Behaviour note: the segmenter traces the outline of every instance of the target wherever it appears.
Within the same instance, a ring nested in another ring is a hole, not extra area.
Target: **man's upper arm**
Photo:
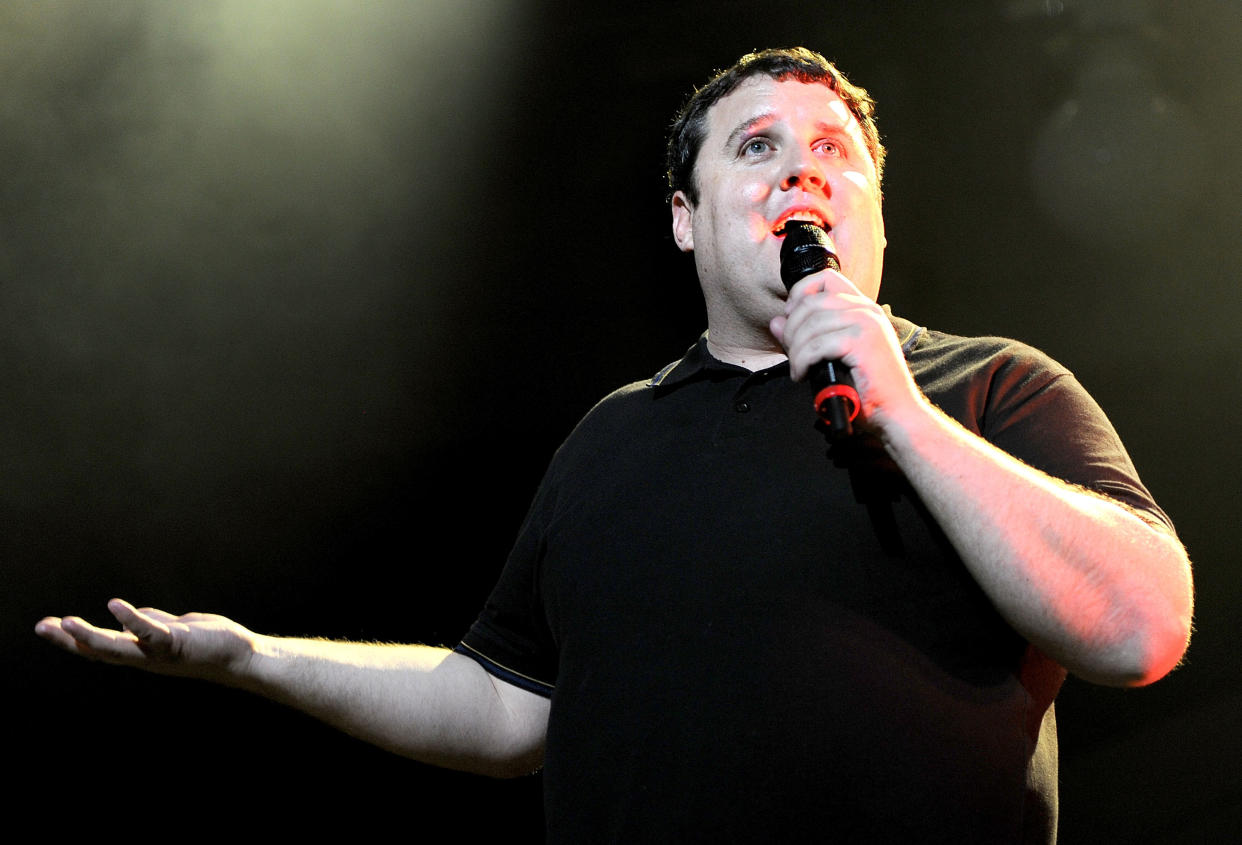
[[[453,653],[448,658],[472,665],[472,670],[485,676],[495,692],[503,719],[504,742],[499,754],[497,776],[520,776],[534,772],[541,767],[551,701],[546,697],[523,689],[505,681],[486,671],[478,662],[463,654]]]

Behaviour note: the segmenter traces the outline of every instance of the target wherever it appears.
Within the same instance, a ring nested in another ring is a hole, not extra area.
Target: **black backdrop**
[[[703,327],[692,267],[671,245],[662,186],[662,139],[669,117],[693,85],[752,48],[801,43],[823,51],[875,95],[888,148],[886,302],[917,321],[959,333],[1010,334],[1040,346],[1071,367],[1111,414],[1151,489],[1176,521],[1198,569],[1198,631],[1185,667],[1151,689],[1119,692],[1070,680],[1062,696],[1062,842],[1199,842],[1242,821],[1242,795],[1230,776],[1239,749],[1237,673],[1225,648],[1242,579],[1234,573],[1237,370],[1225,356],[1238,315],[1240,63],[1241,20],[1233,3],[1003,0],[934,5],[891,2],[614,4],[533,2],[18,2],[0,8],[0,327],[0,548],[8,719],[18,786],[11,807],[49,833],[115,834],[118,824],[309,833],[345,823],[362,832],[447,816],[477,834],[540,830],[539,778],[500,783],[431,769],[372,750],[281,708],[228,691],[83,663],[49,649],[29,632],[42,614],[78,613],[102,623],[110,595],[176,610],[219,610],[263,632],[452,644],[481,606],[551,451],[596,398],[678,356]]]

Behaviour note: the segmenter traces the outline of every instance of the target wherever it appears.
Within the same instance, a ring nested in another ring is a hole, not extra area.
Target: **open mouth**
[[[782,237],[786,234],[787,225],[792,222],[805,222],[819,227],[827,231],[831,231],[831,225],[816,211],[808,209],[792,210],[784,214],[778,219],[772,230],[773,236]]]

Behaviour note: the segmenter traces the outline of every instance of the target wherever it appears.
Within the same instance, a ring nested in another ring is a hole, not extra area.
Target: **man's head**
[[[695,167],[706,133],[707,115],[713,106],[747,80],[757,76],[766,76],[776,80],[795,79],[801,82],[823,84],[836,93],[856,118],[875,166],[877,191],[882,180],[885,150],[880,140],[874,117],[875,103],[865,89],[853,84],[830,62],[818,53],[801,47],[783,49],[770,49],[745,55],[729,69],[719,72],[704,86],[696,90],[679,112],[671,127],[667,147],[667,170],[669,198],[680,190],[694,203],[698,202],[698,186],[695,180]]]
[[[885,242],[879,183],[882,155],[871,114],[871,100],[813,52],[796,50],[756,54],[697,92],[674,131],[675,166],[671,169],[673,238],[680,249],[693,254],[707,309],[709,335],[720,349],[726,345],[754,353],[782,351],[769,329],[770,320],[785,308],[786,290],[780,279],[780,250],[788,220],[809,220],[827,231],[843,273],[864,296],[874,300],[879,292]]]

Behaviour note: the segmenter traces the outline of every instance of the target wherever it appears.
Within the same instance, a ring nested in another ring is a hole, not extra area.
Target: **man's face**
[[[714,341],[771,349],[775,343],[767,328],[770,318],[782,312],[786,292],[779,273],[784,223],[791,218],[815,220],[828,230],[843,272],[865,295],[875,300],[880,286],[885,239],[875,167],[855,117],[837,95],[825,85],[759,76],[749,79],[713,106],[707,116],[707,131],[692,174],[700,196],[696,204],[680,191],[673,196],[673,235],[681,250],[693,252],[707,307],[709,329]]]

